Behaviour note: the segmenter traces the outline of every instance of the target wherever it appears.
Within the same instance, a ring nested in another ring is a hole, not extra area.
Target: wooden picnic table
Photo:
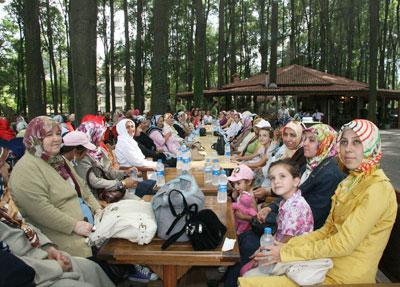
[[[194,251],[191,246],[190,242],[173,243],[167,250],[161,250],[161,245],[165,241],[155,237],[150,244],[141,246],[124,239],[112,239],[99,250],[97,257],[114,264],[141,264],[148,265],[163,281],[163,287],[175,287],[179,279],[193,266],[228,266],[233,265],[240,260],[240,255],[237,241],[232,251],[221,252],[222,244],[214,250],[206,251]],[[231,207],[231,202],[224,204],[217,203],[216,196],[206,196],[205,201],[205,207],[213,210],[221,221],[227,228],[226,238],[236,239],[233,211]]]

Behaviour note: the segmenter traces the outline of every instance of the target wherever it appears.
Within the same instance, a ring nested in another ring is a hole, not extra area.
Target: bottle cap
[[[265,227],[264,230],[264,234],[272,234],[272,229],[269,227]]]

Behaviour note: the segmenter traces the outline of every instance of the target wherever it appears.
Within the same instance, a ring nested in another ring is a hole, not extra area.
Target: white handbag
[[[331,259],[327,258],[320,259],[299,261],[295,261],[282,263],[277,263],[272,270],[271,275],[285,275],[296,283],[301,286],[305,286],[318,284],[322,283],[325,279],[326,273],[333,267],[333,263]]]
[[[141,245],[150,243],[157,231],[157,225],[152,207],[150,202],[146,202],[142,200],[135,200],[125,199],[108,205],[100,214],[96,214],[95,219],[95,231],[90,234],[88,238],[88,242],[90,246],[100,247],[104,242],[110,238],[123,238]]]

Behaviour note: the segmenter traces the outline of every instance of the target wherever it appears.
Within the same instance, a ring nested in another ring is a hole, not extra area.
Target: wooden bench
[[[154,238],[150,244],[141,246],[123,239],[112,239],[100,249],[97,258],[116,264],[143,264],[147,265],[155,272],[159,275],[163,282],[163,287],[175,287],[179,279],[193,266],[228,266],[233,265],[240,260],[239,248],[236,241],[234,249],[226,252],[221,251],[222,244],[214,250],[206,251],[194,251],[189,242],[175,243],[166,250],[161,250],[161,246],[164,241],[158,238]],[[236,239],[235,223],[230,201],[226,204],[221,204],[217,203],[216,196],[206,196],[205,203],[205,208],[210,208],[216,213],[221,221],[227,228],[226,237]]]

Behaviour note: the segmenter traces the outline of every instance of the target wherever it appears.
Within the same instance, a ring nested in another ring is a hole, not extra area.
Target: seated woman
[[[338,135],[340,160],[349,171],[349,176],[340,183],[332,199],[332,208],[323,227],[318,230],[306,235],[291,239],[287,244],[279,244],[269,247],[268,264],[300,260],[308,260],[320,258],[331,258],[333,262],[333,268],[328,271],[323,284],[342,284],[375,283],[378,264],[389,238],[396,217],[397,207],[395,191],[389,180],[379,166],[381,155],[381,140],[378,128],[370,121],[358,119],[344,125]],[[295,283],[284,276],[254,277],[239,278],[240,286],[295,286]],[[262,253],[257,253],[256,259],[266,259]]]
[[[60,249],[69,253],[74,256],[92,257],[92,251],[85,241],[85,237],[89,235],[93,226],[84,220],[90,220],[84,212],[96,213],[101,210],[100,205],[81,179],[75,172],[71,164],[59,154],[61,146],[61,129],[55,121],[45,116],[35,117],[29,124],[24,139],[27,152],[16,164],[10,177],[9,187],[11,188],[11,194],[22,215],[30,222],[42,230]]]
[[[153,161],[158,161],[156,160],[161,159],[164,164],[170,167],[176,167],[176,158],[168,156],[162,152],[157,150],[157,148],[152,139],[146,133],[150,126],[150,120],[149,120],[142,116],[134,117],[134,122],[136,126],[135,134],[134,138],[145,157],[149,157],[153,159]]]
[[[261,182],[257,182],[254,184],[258,185],[261,183],[262,187],[255,190],[255,194],[256,198],[263,199],[267,195],[271,194],[271,188],[268,176],[268,171],[271,164],[276,161],[280,159],[290,159],[296,163],[299,166],[301,173],[304,171],[306,163],[302,146],[302,138],[303,126],[300,122],[294,121],[290,121],[282,130],[282,134],[283,144],[277,151],[274,156],[270,157],[265,165],[262,169],[263,177]]]
[[[258,139],[259,128],[257,126],[258,123],[262,121],[262,118],[258,118],[253,121],[252,133],[251,131],[247,136],[246,135],[242,142],[234,153],[240,154],[238,155],[242,156],[247,156],[253,154],[260,146]]]
[[[233,116],[233,121],[230,125],[226,130],[225,133],[228,140],[232,140],[236,135],[238,135],[241,130],[243,126],[242,122],[241,121],[240,115],[239,113],[235,113]]]
[[[171,155],[171,156],[176,157],[180,144],[174,137],[172,132],[170,131],[163,133],[164,121],[164,117],[161,115],[154,115],[151,120],[151,125],[147,132],[149,136],[153,141],[156,145],[158,150]]]
[[[172,114],[170,113],[166,113],[164,116],[163,134],[166,134],[170,132],[175,141],[179,143],[179,144],[183,142],[183,140],[179,135],[175,128],[173,126],[174,122],[174,118]]]
[[[218,121],[220,126],[222,127],[228,122],[227,113],[224,111],[220,111],[219,114]]]
[[[156,182],[152,180],[147,180],[139,182],[131,178],[130,174],[132,170],[138,171],[134,167],[123,171],[113,169],[111,163],[106,155],[100,147],[101,140],[104,134],[105,127],[94,122],[85,122],[79,126],[77,132],[71,132],[64,137],[64,145],[62,150],[73,152],[76,149],[81,145],[83,141],[79,141],[79,138],[85,139],[79,133],[90,138],[91,143],[96,146],[96,150],[87,152],[84,156],[77,159],[75,168],[79,176],[84,179],[89,181],[88,184],[92,189],[112,190],[125,189],[131,189],[138,197],[142,197],[147,194],[154,194],[153,188]],[[95,190],[91,191],[97,196]],[[102,170],[104,173],[105,177],[103,177]],[[82,133],[86,130],[86,134]]]
[[[242,116],[243,126],[241,130],[238,134],[239,135],[235,136],[231,142],[231,152],[234,151],[236,151],[238,146],[239,146],[245,137],[251,132],[253,119],[252,114],[249,112],[247,111],[242,114]]]
[[[115,150],[115,154],[118,162],[121,168],[125,168],[136,167],[155,170],[156,166],[156,162],[151,161],[146,159],[144,155],[140,149],[137,142],[135,141],[133,137],[135,134],[135,125],[133,121],[128,119],[123,119],[117,124],[116,129],[118,134],[118,138]]]
[[[187,117],[185,112],[184,111],[180,111],[176,116],[176,120],[173,125],[179,136],[183,139],[185,139],[191,132],[190,126],[187,125]]]

